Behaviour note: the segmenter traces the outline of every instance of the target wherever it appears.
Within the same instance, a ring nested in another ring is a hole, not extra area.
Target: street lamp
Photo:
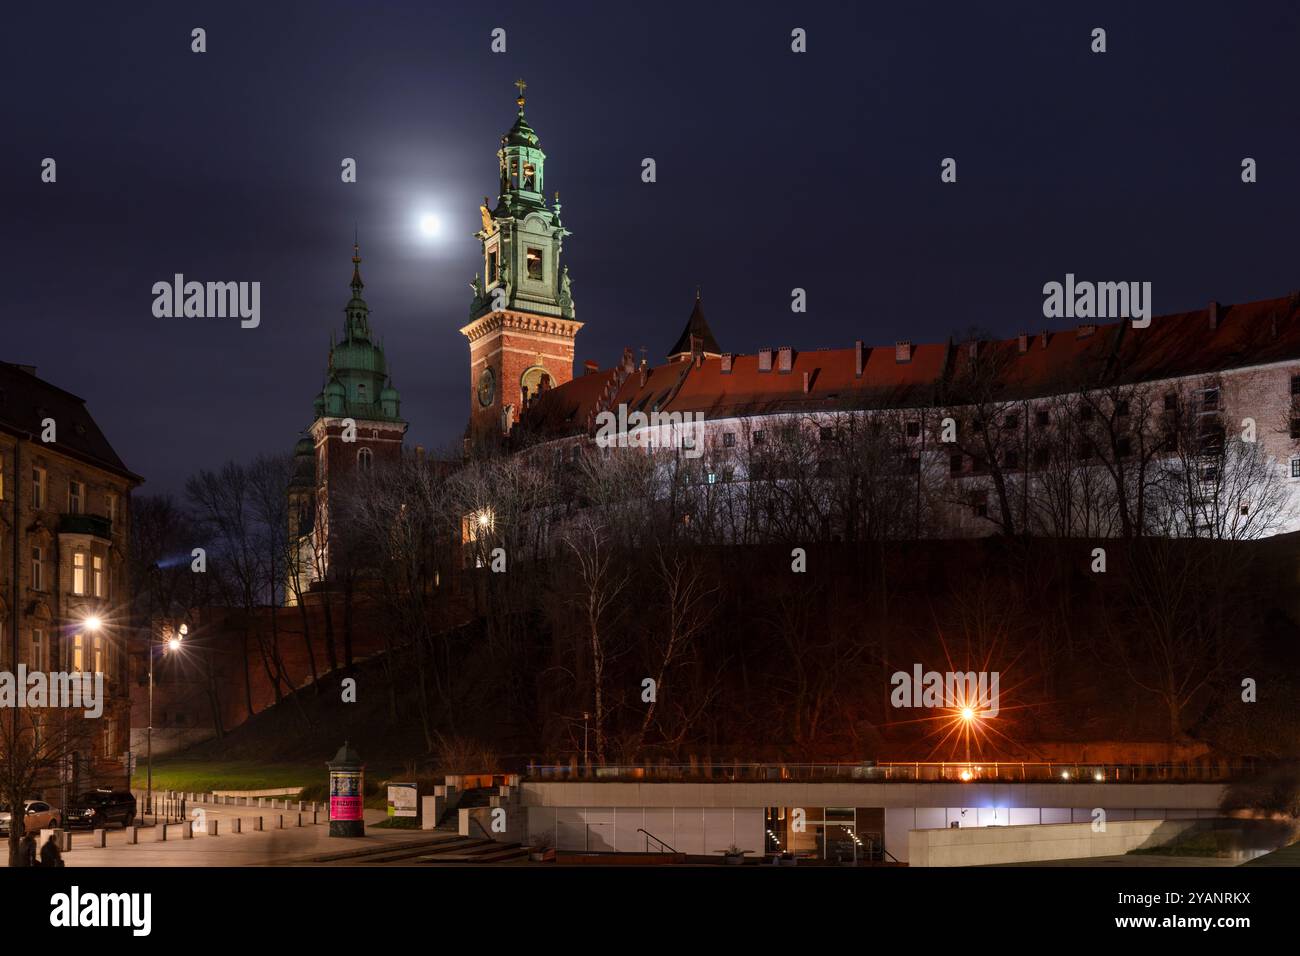
[[[147,791],[145,813],[153,812],[152,797],[152,728],[154,677],[154,652],[155,642],[151,633],[149,639],[148,717],[147,730]],[[169,639],[161,643],[165,654],[166,650],[176,651],[180,650],[183,637],[188,633],[187,625],[182,623]]]
[[[972,732],[972,725],[977,715],[973,708],[966,706],[961,709],[959,715],[965,725],[963,732],[965,740],[965,757],[969,773],[969,765],[971,760],[970,747],[970,740]]]

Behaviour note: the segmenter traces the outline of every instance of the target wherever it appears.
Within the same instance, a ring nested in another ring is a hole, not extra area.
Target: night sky
[[[478,203],[497,192],[496,148],[514,118],[515,78],[528,80],[528,116],[547,154],[546,191],[560,189],[580,335],[577,355],[611,365],[629,344],[659,362],[687,319],[697,283],[721,347],[734,351],[936,340],[975,325],[1003,335],[1042,328],[1042,283],[1065,278],[1151,281],[1156,314],[1281,295],[1299,287],[1300,140],[1295,71],[1299,15],[1285,3],[1158,4],[574,3],[24,4],[7,9],[2,53],[7,77],[0,166],[0,255],[4,274],[2,359],[37,366],[41,376],[80,395],[148,492],[179,491],[192,470],[291,448],[321,387],[331,330],[342,329],[354,225],[360,230],[366,295],[410,423],[407,443],[448,450],[462,433],[470,402],[465,324],[473,274],[480,269]],[[237,319],[155,319],[151,286],[179,272],[199,281],[261,281],[261,327],[243,331]],[[441,218],[441,236],[423,239],[415,224],[426,213]],[[808,315],[790,314],[793,287],[808,289]],[[957,158],[958,183],[940,183],[940,160]],[[790,52],[791,28],[807,29],[808,53]],[[359,182],[340,182],[342,158],[358,160]],[[1255,157],[1260,182],[1243,185],[1239,164]],[[190,30],[205,27],[209,52],[191,53]],[[1090,53],[1090,31],[1106,28],[1108,53]],[[489,52],[492,28],[507,29],[507,53]],[[58,183],[42,184],[40,162],[56,158]],[[657,160],[658,183],[641,182],[642,158]]]

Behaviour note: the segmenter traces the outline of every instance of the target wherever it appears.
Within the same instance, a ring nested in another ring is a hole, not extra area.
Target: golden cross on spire
[[[528,86],[523,79],[517,79],[514,83],[518,90],[517,104],[522,108],[525,102],[524,92]]]

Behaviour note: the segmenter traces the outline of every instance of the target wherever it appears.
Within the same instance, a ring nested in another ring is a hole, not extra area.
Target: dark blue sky
[[[1300,211],[1300,128],[1295,63],[1300,17],[1289,3],[1144,4],[586,3],[29,4],[7,11],[3,51],[7,93],[0,162],[0,257],[5,277],[3,359],[37,365],[43,377],[83,396],[128,465],[149,479],[146,491],[177,490],[192,469],[291,447],[321,386],[330,332],[342,326],[354,222],[359,226],[372,322],[387,348],[414,444],[452,446],[468,412],[467,346],[460,334],[479,260],[477,203],[496,192],[495,148],[513,118],[514,78],[528,80],[528,115],[548,154],[547,190],[560,189],[570,238],[564,247],[580,321],[578,356],[610,364],[627,344],[660,358],[684,325],[697,282],[723,349],[933,340],[975,324],[1005,335],[1042,327],[1042,283],[1065,277],[1152,281],[1156,313],[1280,295],[1300,287],[1295,227]],[[234,319],[155,319],[150,287],[179,271],[191,279],[261,281],[262,327],[243,331]],[[422,241],[414,225],[422,211],[442,217],[442,241]],[[808,289],[809,314],[791,316],[790,288]],[[940,184],[939,161],[957,158],[958,184]],[[1109,53],[1089,53],[1090,30],[1107,29]],[[1240,183],[1242,157],[1259,161],[1259,183]],[[359,183],[340,183],[340,161],[358,159]],[[790,29],[808,30],[808,53],[790,53]],[[190,53],[192,27],[207,29],[208,53]],[[39,182],[43,157],[58,160],[58,183]],[[641,183],[641,159],[657,159],[658,183]],[[507,29],[508,53],[490,53],[490,32]]]

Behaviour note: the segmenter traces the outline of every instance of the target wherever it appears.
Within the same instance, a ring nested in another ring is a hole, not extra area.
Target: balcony
[[[61,515],[58,528],[59,534],[68,534],[87,535],[111,541],[112,523],[110,519],[95,515],[66,513]]]

